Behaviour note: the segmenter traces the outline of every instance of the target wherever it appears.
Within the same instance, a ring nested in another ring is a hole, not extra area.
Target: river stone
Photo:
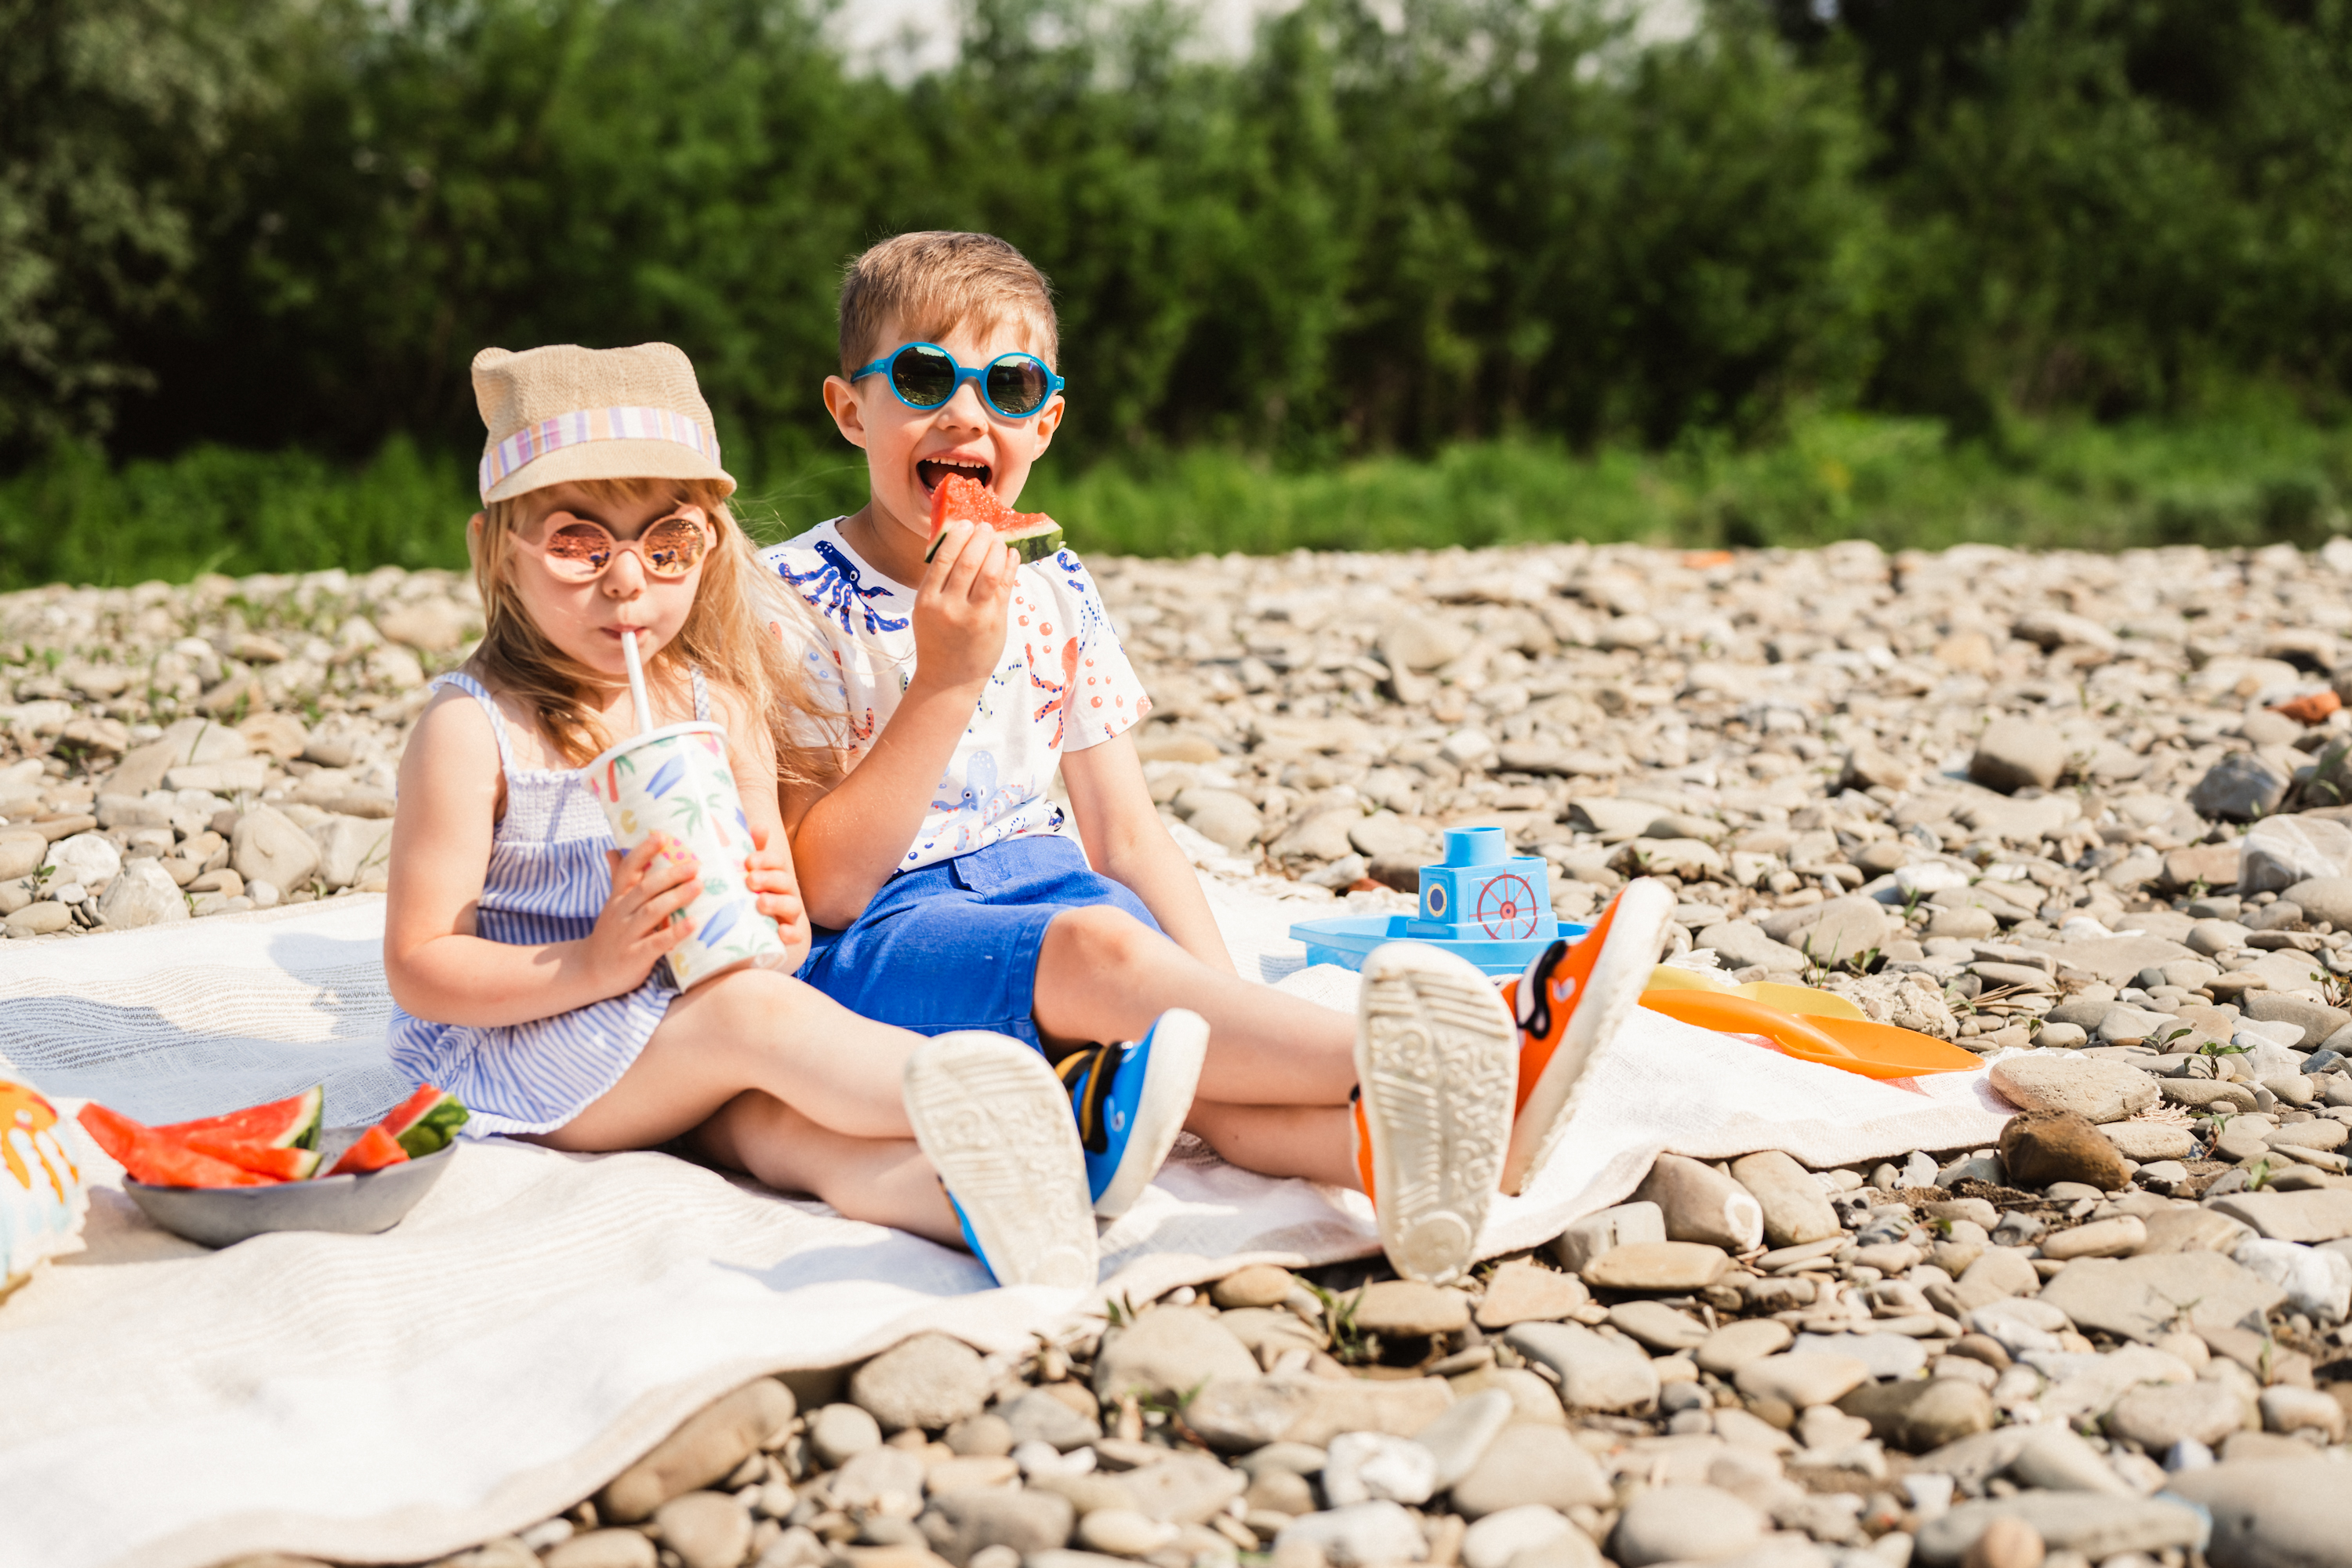
[[[99,914],[110,929],[128,929],[191,919],[187,900],[167,872],[152,858],[131,861],[107,887],[98,904]]]
[[[1354,1321],[1361,1331],[1394,1337],[1416,1337],[1455,1332],[1467,1326],[1470,1313],[1470,1299],[1462,1291],[1414,1280],[1394,1279],[1372,1282],[1364,1287],[1354,1309]]]
[[[2114,1122],[2155,1104],[2160,1097],[2156,1082],[2148,1074],[2119,1063],[2038,1054],[2010,1057],[1994,1064],[1989,1077],[1993,1087],[2024,1110],[2073,1111],[2094,1122]]]
[[[1923,1453],[1992,1427],[1994,1410],[1987,1391],[1966,1379],[1939,1377],[1866,1384],[1855,1388],[1835,1402],[1841,1412],[1871,1422],[1872,1436],[1906,1453]]]
[[[1724,1377],[1733,1376],[1743,1365],[1786,1350],[1793,1340],[1790,1327],[1774,1320],[1759,1318],[1730,1321],[1706,1337],[1696,1349],[1694,1359],[1702,1371]]]
[[[1792,1348],[1799,1352],[1826,1354],[1860,1360],[1874,1379],[1909,1378],[1927,1366],[1927,1350],[1920,1341],[1906,1335],[1884,1331],[1821,1334],[1808,1333],[1798,1336]]]
[[[2346,1504],[2341,1467],[2322,1457],[2244,1462],[2228,1461],[2206,1469],[2176,1473],[2168,1483],[2171,1493],[2210,1510],[2212,1534],[2205,1556],[2213,1568],[2352,1568],[2352,1531],[2346,1528]]]
[[[49,840],[37,831],[20,831],[0,829],[0,882],[29,876],[39,868],[48,856]]]
[[[2070,1263],[2045,1285],[2037,1300],[2063,1313],[2077,1328],[2153,1343],[2184,1317],[2191,1329],[2235,1327],[2249,1320],[2258,1324],[2263,1313],[2285,1299],[2284,1291],[2216,1252],[2200,1250],[2146,1255],[2126,1258],[2082,1258]]]
[[[548,1550],[541,1560],[545,1568],[657,1568],[657,1550],[649,1538],[634,1529],[599,1529],[573,1535]]]
[[[119,873],[123,863],[121,854],[113,842],[99,833],[77,833],[62,838],[49,846],[43,865],[49,870],[52,888],[75,881],[90,889],[101,889]]]
[[[1096,1363],[1094,1383],[1097,1394],[1107,1399],[1130,1394],[1162,1400],[1181,1398],[1208,1379],[1250,1379],[1259,1371],[1248,1350],[1210,1313],[1192,1309],[1163,1307],[1145,1311],[1126,1328],[1105,1334]]]
[[[667,1500],[721,1480],[784,1426],[795,1414],[796,1405],[791,1390],[777,1379],[762,1377],[704,1407],[604,1487],[596,1498],[600,1519],[629,1524],[648,1517]]]
[[[2114,1435],[2137,1443],[2150,1454],[2163,1454],[2178,1442],[2188,1440],[2213,1447],[2244,1424],[2245,1409],[2237,1393],[2219,1382],[2196,1381],[2188,1383],[2140,1384],[2123,1394],[2105,1416],[2105,1428]]]
[[[2239,842],[2240,858],[2239,889],[2244,893],[2284,889],[2309,879],[2343,876],[2352,871],[2352,830],[2340,823],[2303,816],[2273,816],[2256,823]]]
[[[2251,1227],[2263,1238],[2305,1244],[2316,1244],[2352,1236],[2352,1191],[2337,1187],[2287,1193],[2264,1191],[2231,1193],[2212,1202],[2211,1211]],[[2234,1250],[2234,1241],[2224,1247],[2216,1242],[2213,1250]]]
[[[2082,1258],[2112,1258],[2126,1256],[2137,1251],[2147,1239],[2146,1226],[2137,1215],[2123,1215],[2103,1221],[2096,1221],[2044,1237],[2040,1247],[2044,1258],[2063,1261]]]
[[[2084,1183],[2106,1192],[2119,1189],[2130,1180],[2121,1154],[2093,1122],[2074,1111],[2030,1111],[2011,1119],[2002,1129],[1999,1145],[2000,1162],[2010,1182],[2019,1187],[2045,1187],[2056,1182]]]
[[[1371,1501],[1301,1516],[1281,1528],[1273,1542],[1276,1561],[1282,1561],[1285,1548],[1296,1542],[1315,1548],[1332,1568],[1370,1568],[1376,1564],[1425,1561],[1429,1550],[1417,1520],[1401,1505],[1386,1501]]]
[[[1223,1310],[1278,1307],[1299,1284],[1289,1270],[1271,1264],[1257,1264],[1241,1268],[1215,1282],[1210,1290],[1213,1303]]]
[[[2200,816],[2214,820],[2244,822],[2268,816],[2277,809],[2291,782],[2287,773],[2269,759],[2252,752],[2232,752],[2218,760],[2189,791],[2189,802]]]
[[[1745,919],[1708,924],[1698,934],[1696,945],[1713,950],[1725,968],[1735,970],[1759,966],[1769,973],[1795,975],[1804,970],[1808,961],[1802,952],[1767,935],[1759,926]]]
[[[1717,1282],[1729,1264],[1728,1255],[1720,1247],[1698,1243],[1668,1241],[1634,1243],[1617,1247],[1586,1265],[1580,1276],[1591,1288],[1630,1291],[1681,1292],[1702,1289]]]
[[[1079,1544],[1091,1551],[1116,1557],[1140,1558],[1171,1544],[1181,1532],[1180,1527],[1150,1518],[1131,1509],[1108,1508],[1089,1511],[1079,1520],[1076,1535]]]
[[[961,1568],[985,1548],[1003,1546],[1024,1555],[1066,1545],[1076,1513],[1069,1501],[1051,1492],[998,1487],[950,1492],[932,1497],[916,1524],[935,1552]]]
[[[2074,1552],[2095,1563],[2132,1552],[2153,1553],[2195,1545],[2203,1523],[2190,1509],[2156,1500],[2105,1496],[2092,1493],[2042,1491],[1990,1500],[1960,1502],[1942,1515],[1923,1523],[1916,1539],[1917,1560],[1928,1568],[1956,1568],[1995,1518],[2014,1517],[2032,1527],[2051,1550]]]
[[[1810,1243],[1838,1235],[1842,1229],[1828,1196],[1813,1175],[1785,1152],[1769,1151],[1747,1155],[1731,1163],[1731,1175],[1755,1197],[1761,1210],[1765,1241],[1774,1248]]]
[[[902,1520],[914,1518],[921,1507],[926,1467],[920,1455],[893,1445],[868,1449],[845,1463],[832,1479],[830,1489],[835,1501],[844,1508],[866,1514],[878,1514]]]
[[[1193,829],[1226,849],[1238,853],[1252,851],[1265,827],[1264,818],[1259,809],[1245,797],[1232,790],[1195,786],[1181,791],[1172,803],[1179,816]]]
[[[1746,1187],[1707,1164],[1678,1155],[1661,1152],[1634,1194],[1634,1200],[1657,1204],[1664,1216],[1667,1236],[1672,1241],[1702,1243],[1734,1252],[1744,1252],[1759,1245],[1764,1236],[1761,1206]]]
[[[835,1404],[822,1407],[808,1425],[807,1441],[824,1468],[834,1468],[858,1455],[879,1447],[882,1441],[878,1424],[869,1413],[854,1405]]]
[[[1031,1441],[1043,1442],[1064,1453],[1085,1446],[1103,1436],[1099,1424],[1042,1388],[1027,1388],[997,1405],[996,1414],[1005,1422],[1013,1447]]]
[[[1431,1453],[1434,1465],[1431,1491],[1442,1491],[1454,1485],[1478,1463],[1495,1438],[1512,1419],[1517,1406],[1512,1394],[1498,1388],[1469,1393],[1457,1392],[1455,1403],[1413,1435],[1412,1440]]]
[[[392,821],[385,819],[373,819],[332,813],[309,830],[320,853],[317,875],[328,890],[337,890],[387,875]]]
[[[1204,1385],[1185,1408],[1186,1422],[1212,1447],[1224,1452],[1247,1451],[1278,1440],[1320,1446],[1344,1431],[1374,1431],[1410,1436],[1452,1405],[1454,1392],[1443,1379],[1368,1380],[1286,1375],[1217,1379]]]
[[[1482,1330],[1496,1331],[1523,1321],[1559,1321],[1576,1309],[1589,1303],[1591,1295],[1577,1275],[1549,1268],[1523,1258],[1503,1263],[1489,1279],[1475,1318]]]
[[[231,865],[248,884],[264,880],[281,889],[297,889],[310,878],[320,863],[318,846],[309,834],[277,808],[261,805],[241,815],[231,835]]]
[[[1181,1525],[1202,1523],[1245,1489],[1246,1477],[1207,1456],[1188,1451],[1134,1470],[1119,1478],[1140,1511],[1152,1518]],[[1374,1438],[1382,1443],[1402,1443],[1406,1440],[1376,1434],[1353,1434],[1358,1438]]]
[[[1654,1203],[1630,1203],[1598,1211],[1570,1224],[1550,1245],[1551,1251],[1563,1268],[1580,1275],[1590,1263],[1612,1249],[1636,1243],[1666,1241],[1663,1214]]]
[[[2187,1127],[2159,1122],[2122,1121],[2106,1124],[2099,1129],[2123,1157],[2141,1164],[2165,1160],[2182,1161],[2193,1156],[2195,1146],[2193,1137]]]
[[[754,1525],[748,1507],[730,1494],[697,1489],[666,1502],[655,1511],[654,1521],[660,1530],[663,1544],[678,1555],[685,1568],[739,1568],[749,1552]]]
[[[1659,1353],[1675,1353],[1694,1350],[1707,1339],[1709,1331],[1696,1319],[1657,1301],[1637,1300],[1620,1304],[1608,1310],[1608,1323]]]
[[[2179,1205],[2150,1213],[2142,1217],[2148,1237],[2139,1249],[2139,1255],[2203,1250],[2230,1254],[2250,1234],[2246,1226],[2217,1205],[2212,1208]]]
[[[1828,963],[1869,952],[1880,946],[1890,936],[1891,923],[1885,909],[1873,899],[1857,895],[1837,898],[1817,904],[1778,911],[1760,923],[1767,935],[1800,951],[1811,963]]]
[[[1794,1352],[1751,1360],[1737,1369],[1733,1379],[1740,1393],[1752,1398],[1775,1398],[1795,1409],[1834,1403],[1871,1376],[1867,1363],[1855,1357],[1809,1352]]]
[[[1524,1323],[1507,1331],[1504,1341],[1529,1360],[1542,1363],[1559,1375],[1561,1403],[1568,1407],[1613,1413],[1648,1409],[1656,1400],[1660,1381],[1648,1358],[1628,1342],[1605,1337],[1576,1323]]]
[[[1519,1425],[1509,1427],[1507,1439],[1493,1443],[1468,1473],[1451,1488],[1454,1510],[1473,1521],[1510,1509],[1538,1504],[1563,1510],[1578,1507],[1607,1508],[1613,1505],[1614,1493],[1598,1461],[1562,1426]]]
[[[2051,1490],[2088,1492],[2114,1496],[2137,1496],[2100,1454],[2062,1422],[2047,1421],[2026,1428],[2027,1436],[2010,1468],[2011,1478],[2024,1485]]]
[[[936,1332],[917,1335],[866,1363],[849,1381],[850,1400],[872,1414],[886,1434],[911,1428],[938,1431],[982,1412],[992,1383],[979,1353],[959,1341]]]
[[[1759,1543],[1770,1522],[1757,1509],[1736,1495],[1710,1485],[1661,1487],[1638,1493],[1625,1507],[1609,1540],[1609,1554],[1626,1568],[1649,1568],[1650,1564],[1714,1561],[1734,1556]]]
[[[1415,1506],[1426,1501],[1437,1488],[1437,1457],[1427,1447],[1412,1440],[1382,1433],[1342,1433],[1330,1441],[1320,1476],[1324,1493],[1330,1506],[1342,1507],[1369,1500],[1384,1500]]]
[[[2352,929],[2352,876],[2333,876],[2303,880],[2285,889],[2281,898],[2294,902],[2304,910],[2306,920],[2315,923],[2325,921],[2335,924],[2339,930]]]
[[[1990,788],[2007,793],[2030,786],[2046,789],[2056,783],[2065,766],[2069,744],[2055,729],[2019,718],[2004,717],[1994,720],[1983,731],[1967,766],[1970,779]]]
[[[1582,1533],[1557,1510],[1536,1505],[1527,1505],[1487,1514],[1467,1529],[1460,1545],[1460,1560],[1465,1568],[1506,1568],[1522,1552],[1548,1545],[1570,1534]]]

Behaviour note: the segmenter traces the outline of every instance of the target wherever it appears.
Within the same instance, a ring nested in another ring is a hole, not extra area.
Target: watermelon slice
[[[452,1095],[427,1083],[377,1124],[404,1149],[410,1159],[419,1159],[448,1146],[469,1116],[465,1107]]]
[[[151,1185],[183,1187],[256,1186],[274,1184],[272,1178],[194,1151],[94,1101],[81,1109],[78,1120],[97,1143],[120,1163],[133,1180]]]
[[[289,1098],[231,1113],[158,1127],[152,1131],[163,1137],[185,1142],[196,1135],[265,1147],[314,1149],[317,1144],[323,1110],[323,1088],[316,1086]]]
[[[334,1175],[368,1173],[408,1160],[410,1156],[382,1125],[371,1128],[349,1148],[327,1174]]]
[[[299,1181],[315,1174],[322,1156],[313,1149],[248,1142],[198,1131],[180,1141],[194,1152],[279,1181]]]
[[[959,521],[990,525],[1024,563],[1035,562],[1062,549],[1063,531],[1047,514],[1016,512],[1005,505],[992,491],[972,479],[958,475],[942,479],[934,490],[931,510],[932,542],[925,555],[927,561],[935,555],[948,523]]]

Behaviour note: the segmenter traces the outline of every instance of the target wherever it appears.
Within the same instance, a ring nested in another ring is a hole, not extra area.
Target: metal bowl
[[[167,1230],[209,1247],[225,1247],[257,1235],[283,1231],[312,1231],[361,1235],[380,1233],[395,1226],[439,1179],[456,1149],[454,1144],[427,1156],[362,1174],[332,1176],[247,1187],[194,1188],[151,1185],[124,1177],[123,1190],[152,1220]],[[329,1129],[320,1138],[328,1164],[367,1129]]]

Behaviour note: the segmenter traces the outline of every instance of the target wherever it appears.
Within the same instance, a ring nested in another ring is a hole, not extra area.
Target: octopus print
[[[1014,786],[998,787],[998,762],[992,753],[983,750],[972,752],[967,763],[963,788],[955,797],[931,801],[932,810],[955,813],[950,826],[953,834],[954,853],[961,854],[981,847],[990,827],[1024,802],[1026,793]]]
[[[780,575],[798,588],[813,607],[836,620],[845,631],[855,635],[857,628],[851,625],[853,612],[862,619],[865,631],[870,634],[904,630],[909,623],[906,617],[893,618],[878,615],[870,602],[890,592],[885,584],[864,587],[859,568],[831,542],[820,539],[813,544],[821,564],[805,573],[795,573],[779,563]]]
[[[1033,689],[1047,694],[1033,714],[1033,721],[1043,727],[1049,713],[1053,715],[1053,730],[1046,742],[1050,748],[1060,749],[1066,732],[1068,710],[1076,685],[1076,678],[1079,658],[1079,642],[1075,637],[1066,640],[1061,650],[1061,679],[1057,682],[1040,676],[1035,668],[1035,648],[1028,648],[1029,678]]]

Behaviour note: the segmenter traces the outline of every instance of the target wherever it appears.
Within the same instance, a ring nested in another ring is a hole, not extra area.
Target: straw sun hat
[[[649,478],[716,480],[731,494],[736,483],[721,467],[714,424],[687,354],[671,344],[654,342],[626,348],[594,350],[562,343],[517,352],[484,348],[472,361],[472,381],[488,436],[479,468],[480,494],[485,504],[548,486],[583,479]]]

